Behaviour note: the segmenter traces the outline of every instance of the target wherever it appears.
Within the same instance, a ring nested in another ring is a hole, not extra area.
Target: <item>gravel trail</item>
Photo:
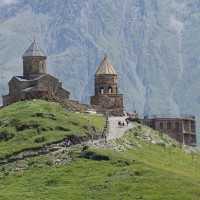
[[[133,123],[129,123],[127,126],[125,119],[128,117],[110,117],[109,120],[109,127],[108,140],[111,140],[119,138],[123,136],[125,132],[134,127],[134,124]],[[125,126],[119,126],[118,123],[120,121],[125,123]]]

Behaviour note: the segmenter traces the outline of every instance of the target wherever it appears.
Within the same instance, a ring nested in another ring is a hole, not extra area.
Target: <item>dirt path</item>
[[[134,124],[133,123],[129,123],[128,127],[125,121],[126,117],[110,117],[109,120],[109,127],[108,140],[111,140],[122,137],[127,130],[128,132],[128,130],[133,128],[134,126]],[[119,126],[118,123],[120,121],[125,123],[125,126]]]

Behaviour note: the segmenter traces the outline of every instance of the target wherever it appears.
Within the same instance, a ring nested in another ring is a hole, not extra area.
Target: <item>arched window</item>
[[[100,89],[100,94],[104,94],[104,88],[102,86]]]
[[[109,87],[108,89],[108,93],[111,94],[112,94],[113,91],[112,88],[113,87]]]

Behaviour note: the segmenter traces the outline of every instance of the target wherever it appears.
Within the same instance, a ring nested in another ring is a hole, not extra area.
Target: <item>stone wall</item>
[[[111,115],[115,115],[117,116],[119,115],[123,115],[123,95],[97,95],[92,97],[91,98],[91,105],[98,111],[96,112],[105,113],[103,114],[108,113]]]
[[[196,143],[196,122],[194,118],[155,118],[151,119],[144,119],[143,122],[145,125],[149,126],[154,129],[165,133],[179,142],[182,143],[189,145],[195,145]]]
[[[28,80],[24,79],[21,77],[13,77],[9,83],[9,95],[4,96],[3,99],[3,104],[4,106],[21,100],[40,99],[52,99],[56,98],[62,100],[69,99],[69,97],[70,93],[62,88],[62,84],[59,81],[59,80],[48,74],[47,74],[39,76],[35,79]]]

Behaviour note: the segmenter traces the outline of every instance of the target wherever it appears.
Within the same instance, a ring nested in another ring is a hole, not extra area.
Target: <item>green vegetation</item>
[[[49,102],[39,100],[30,101],[20,102],[0,110],[0,156],[1,158],[11,154],[28,148],[39,147],[49,143],[61,140],[69,136],[72,136],[83,137],[81,136],[90,137],[91,132],[90,129],[92,129],[92,134],[100,134],[105,124],[105,119],[100,116],[69,112],[64,110],[64,108],[57,103]]]
[[[53,165],[48,156],[37,157],[24,162],[32,163],[28,169],[10,173],[2,172],[4,174],[0,180],[0,199],[33,200],[37,200],[41,199],[46,200],[62,199],[81,200],[88,200],[92,199],[105,200],[117,200],[121,199],[126,200],[142,199],[147,200],[190,200],[199,200],[200,193],[199,189],[200,185],[200,172],[199,168],[200,164],[199,156],[193,157],[182,152],[179,148],[170,147],[166,149],[160,145],[146,144],[137,139],[138,144],[142,146],[121,152],[116,152],[110,149],[96,149],[90,148],[86,153],[80,153],[80,148],[74,149],[72,155],[72,161],[63,165]],[[129,134],[130,139],[130,143],[133,138]]]
[[[50,153],[45,155],[27,159],[8,164],[0,167],[0,200],[63,200],[67,199],[74,200],[200,200],[200,155],[196,153],[190,154],[185,152],[178,144],[168,137],[141,125],[137,125],[134,129],[129,131],[125,136],[112,142],[106,148],[90,147],[83,152],[80,144],[64,150]],[[36,106],[36,102],[25,102],[26,105],[24,109],[22,104],[16,104],[1,111],[4,115],[3,119],[7,119],[11,120],[13,116],[17,114],[15,108],[21,106],[20,112],[31,109],[27,117],[35,120],[44,128],[51,127],[59,133],[65,130],[68,135],[68,129],[77,131],[70,133],[76,133],[79,135],[85,134],[85,128],[88,124],[88,115],[71,113],[65,112],[59,105],[55,104],[48,106],[46,102],[38,101]],[[24,140],[31,145],[37,145],[44,142],[45,134],[39,134],[40,138],[31,133],[32,140]],[[104,123],[103,119],[96,116],[90,117],[90,121],[96,129],[100,129]],[[0,143],[8,143],[17,137],[16,127],[13,132],[14,138],[10,139],[6,139]],[[39,113],[45,113],[45,117],[33,117]],[[58,119],[69,119],[61,121],[52,119],[48,120],[49,116]],[[71,119],[77,123],[76,125],[71,124]],[[18,120],[20,121],[21,114],[19,114]],[[42,119],[45,123],[39,123]],[[37,109],[38,105],[41,110]],[[55,128],[59,126],[63,128]],[[0,145],[0,152],[2,147]],[[54,114],[55,116],[49,114]]]

